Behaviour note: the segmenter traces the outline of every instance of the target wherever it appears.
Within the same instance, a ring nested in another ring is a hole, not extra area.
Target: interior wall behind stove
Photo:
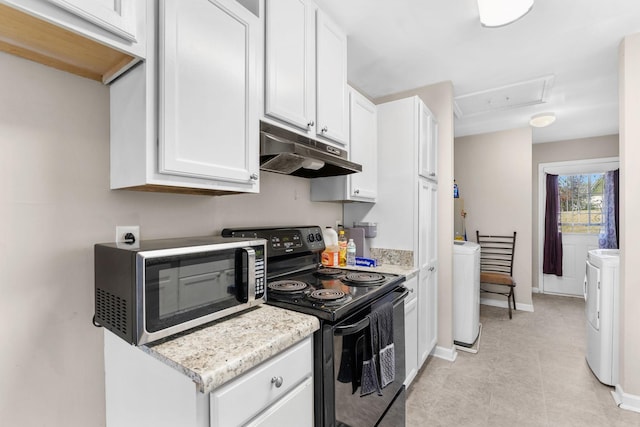
[[[261,194],[213,197],[109,190],[109,87],[95,82],[0,52],[0,137],[2,152],[0,159],[0,273],[0,301],[2,349],[0,356],[0,423],[7,426],[100,427],[105,425],[105,408],[103,350],[103,330],[92,326],[94,290],[93,244],[114,240],[115,225],[140,225],[142,239],[215,234],[227,226],[315,223],[319,225],[331,225],[342,216],[342,204],[310,202],[309,181],[302,178],[261,173]]]
[[[286,225],[302,225],[335,226],[336,222],[342,223],[342,204],[330,202],[311,202],[310,197],[310,179],[261,171],[261,192],[257,194],[250,194],[218,197],[215,201],[215,231],[219,232],[222,228],[231,226],[238,227],[261,225],[269,226]]]

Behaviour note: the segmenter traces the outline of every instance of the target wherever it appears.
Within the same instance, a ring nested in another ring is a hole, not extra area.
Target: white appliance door
[[[600,321],[599,317],[600,307],[600,286],[601,274],[600,269],[595,266],[588,261],[586,261],[586,278],[585,299],[586,303],[585,306],[587,321],[595,330],[600,330]]]

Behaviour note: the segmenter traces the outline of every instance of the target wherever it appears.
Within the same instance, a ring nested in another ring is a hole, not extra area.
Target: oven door
[[[372,303],[372,308],[389,301],[393,301],[393,321],[395,365],[395,379],[381,390],[381,396],[376,392],[361,396],[362,359],[370,356],[370,329],[368,315],[371,311],[371,307],[361,311],[333,326],[334,368],[334,384],[335,424],[328,425],[356,427],[369,427],[377,425],[383,418],[389,425],[404,426],[404,403],[403,384],[405,377],[404,300],[408,292],[405,288],[400,288]],[[398,419],[387,419],[387,413],[393,418],[395,412]]]

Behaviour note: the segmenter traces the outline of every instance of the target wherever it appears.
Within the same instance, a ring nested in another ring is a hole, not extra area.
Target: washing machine
[[[472,347],[478,337],[479,331],[480,275],[480,246],[473,242],[454,240],[453,252],[453,332],[454,344],[466,347]]]
[[[587,257],[584,290],[587,338],[587,348],[586,359],[590,368],[600,382],[614,387],[618,382],[619,332],[619,249],[595,249],[588,251]]]

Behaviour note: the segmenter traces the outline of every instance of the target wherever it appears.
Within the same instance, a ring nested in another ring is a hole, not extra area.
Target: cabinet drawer
[[[210,398],[211,426],[233,426],[240,425],[253,417],[284,395],[305,379],[312,376],[312,349],[311,336],[283,353],[267,361],[240,377],[212,392]],[[282,382],[279,388],[272,378],[279,382],[280,377]]]

